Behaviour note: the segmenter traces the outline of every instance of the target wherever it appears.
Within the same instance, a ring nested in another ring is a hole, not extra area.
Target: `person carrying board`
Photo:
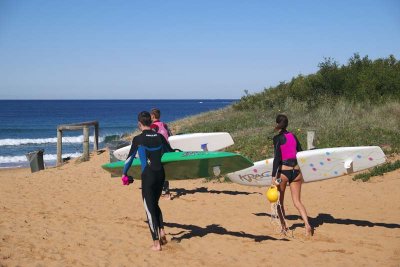
[[[171,132],[166,124],[160,121],[161,113],[159,109],[155,108],[153,108],[150,113],[151,115],[152,124],[151,124],[150,128],[156,132],[164,136],[168,143],[168,137],[172,135],[172,132]],[[169,181],[166,180],[164,183],[162,192],[162,196],[165,198],[170,200],[171,196],[169,186]]]
[[[162,212],[159,206],[159,200],[165,179],[165,172],[161,160],[163,153],[173,151],[173,150],[162,134],[156,133],[150,128],[151,122],[151,117],[150,113],[146,111],[141,111],[138,116],[138,126],[142,133],[134,137],[132,143],[129,154],[124,166],[122,180],[125,185],[129,185],[128,171],[131,166],[136,153],[138,152],[141,163],[142,172],[141,176],[142,188],[142,196],[144,205],[153,242],[151,249],[157,251],[161,251],[161,246],[167,243],[166,235],[164,229]]]
[[[279,133],[273,138],[274,152],[274,157],[272,175],[272,183],[278,185],[279,195],[279,200],[281,205],[281,209],[278,209],[278,215],[280,220],[283,234],[289,231],[285,220],[284,197],[287,184],[289,184],[294,205],[298,210],[305,224],[306,235],[308,236],[313,235],[313,229],[309,223],[306,210],[300,199],[301,191],[301,187],[303,182],[303,178],[296,157],[297,152],[302,151],[301,144],[293,133],[287,131],[288,121],[288,117],[280,113],[276,118],[276,124],[275,128]]]

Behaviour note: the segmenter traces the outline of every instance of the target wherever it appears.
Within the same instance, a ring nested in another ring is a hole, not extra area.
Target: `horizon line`
[[[115,98],[105,99],[107,98],[101,99],[88,99],[84,98],[80,99],[58,99],[54,98],[56,99],[0,99],[0,101],[61,101],[75,101],[73,100],[80,101],[86,101],[111,100],[125,101],[130,100],[140,100],[140,101],[144,100],[148,101],[149,100],[159,100],[163,101],[176,100],[240,100],[240,98],[183,98],[181,99],[177,98],[159,99],[133,99],[123,99]]]

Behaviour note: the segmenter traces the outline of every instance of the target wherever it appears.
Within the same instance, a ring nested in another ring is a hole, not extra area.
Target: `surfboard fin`
[[[344,163],[344,167],[346,170],[347,174],[350,174],[354,172],[353,167],[353,160],[351,159],[347,160]]]
[[[202,151],[208,151],[207,143],[203,144],[201,144],[201,147]]]

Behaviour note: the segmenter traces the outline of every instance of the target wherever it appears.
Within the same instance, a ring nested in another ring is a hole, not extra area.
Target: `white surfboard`
[[[177,149],[184,151],[217,151],[225,148],[234,144],[234,142],[230,134],[226,132],[217,132],[213,133],[200,133],[186,134],[170,136],[168,140],[172,148]],[[122,160],[126,160],[131,146],[127,146],[114,151],[113,154],[117,159]]]
[[[262,161],[254,162],[254,166],[235,172],[227,174],[228,178],[233,182],[243,185],[252,186],[266,186],[271,184],[272,178],[273,158],[269,159],[263,160]]]
[[[234,144],[234,142],[230,134],[226,132],[216,132],[212,133],[202,133],[184,134],[180,135],[170,136],[168,140],[172,148],[179,149],[183,151],[217,151],[225,148],[230,146]]]
[[[385,162],[386,158],[381,148],[377,146],[365,146],[363,147],[345,147],[318,149],[304,151],[297,153],[297,159],[305,182],[310,182],[323,180],[337,177],[355,172],[361,171],[381,164]],[[255,162],[253,167],[238,171],[233,173],[227,174],[228,178],[233,182],[244,185],[253,186],[270,186],[272,178],[271,176],[272,170],[273,158],[266,160]]]
[[[330,148],[311,150],[299,152],[297,155],[297,159],[304,178],[305,182],[310,182],[332,178],[360,171],[382,164],[386,161],[385,155],[379,146],[365,146],[361,147],[346,147]]]

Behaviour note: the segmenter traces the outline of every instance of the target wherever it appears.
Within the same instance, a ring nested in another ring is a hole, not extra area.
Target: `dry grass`
[[[290,122],[288,128],[296,134],[305,148],[306,144],[306,133],[309,128],[317,131],[317,146],[321,148],[326,147],[372,145],[380,145],[387,153],[400,152],[400,103],[395,101],[385,103],[381,105],[355,104],[344,101],[322,105],[315,109],[309,110],[306,103],[296,102],[290,99],[284,103],[282,110],[257,111],[239,111],[229,107],[178,120],[170,124],[175,133],[209,132],[224,131],[230,132],[236,143],[227,150],[239,152],[254,160],[259,160],[273,155],[272,143],[274,120],[277,114],[284,113],[288,115]]]
[[[274,134],[273,130],[275,117],[280,113],[286,113],[289,118],[289,129],[296,134],[305,149],[306,143],[306,133],[308,129],[316,129],[317,139],[317,147],[322,148],[327,147],[373,145],[381,146],[386,153],[400,153],[400,102],[395,101],[377,105],[371,105],[367,103],[355,104],[341,100],[334,103],[328,103],[312,110],[308,109],[306,103],[298,102],[288,99],[281,109],[264,111],[266,110],[237,111],[230,106],[225,108],[200,114],[195,116],[188,117],[169,123],[170,127],[175,134],[201,132],[212,132],[225,131],[231,133],[236,144],[226,150],[240,153],[254,160],[260,160],[273,155],[272,138]],[[132,136],[126,137],[131,140]]]

